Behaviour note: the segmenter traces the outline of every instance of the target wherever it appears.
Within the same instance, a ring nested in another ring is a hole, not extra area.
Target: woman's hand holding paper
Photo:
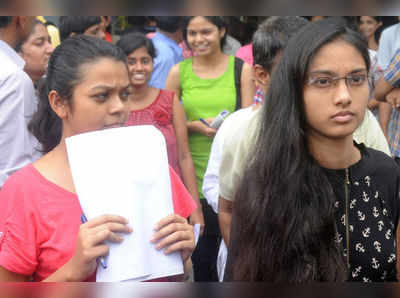
[[[107,255],[110,247],[103,242],[106,241],[117,243],[123,242],[123,238],[116,233],[132,233],[132,228],[127,225],[128,221],[124,217],[113,215],[104,215],[92,219],[80,226],[75,253],[71,259],[63,266],[69,281],[82,281],[88,278],[95,270],[97,266],[96,259],[99,257]]]
[[[153,237],[152,241],[156,246],[157,249],[164,249],[164,253],[167,254],[179,251],[181,252],[183,262],[185,262],[191,255],[195,247],[195,243],[194,236],[193,226],[188,223],[186,219],[176,214],[173,214],[166,217],[157,223],[155,230],[156,232]]]

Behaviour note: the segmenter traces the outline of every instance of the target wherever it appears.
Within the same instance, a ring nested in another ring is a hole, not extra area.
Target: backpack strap
[[[241,109],[241,78],[242,70],[244,62],[243,60],[237,57],[235,57],[234,64],[234,77],[235,81],[236,97],[236,102],[235,111]]]

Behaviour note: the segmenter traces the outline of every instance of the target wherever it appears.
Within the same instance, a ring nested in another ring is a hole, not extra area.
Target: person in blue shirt
[[[157,30],[152,40],[156,49],[157,55],[154,61],[154,67],[152,75],[149,82],[149,85],[155,88],[159,88],[164,89],[167,77],[171,68],[176,64],[183,61],[182,48],[178,45],[183,39],[183,35],[184,17],[180,16],[156,16]]]

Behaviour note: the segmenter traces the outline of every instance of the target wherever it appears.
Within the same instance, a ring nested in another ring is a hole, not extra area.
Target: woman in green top
[[[209,125],[222,110],[234,111],[236,106],[236,92],[234,70],[234,57],[224,54],[222,50],[226,37],[226,26],[222,17],[211,17],[195,16],[188,18],[184,34],[185,39],[190,49],[194,52],[194,56],[174,66],[171,70],[167,79],[166,88],[173,91],[180,96],[187,116],[187,125],[189,133],[189,144],[195,168],[199,194],[203,199],[202,188],[203,178],[208,162],[211,146],[216,129],[210,127],[200,121],[201,118],[206,120]],[[217,217],[205,200],[201,199],[205,221],[205,232],[198,244],[192,259],[194,265],[195,281],[218,281],[215,264],[219,242],[219,230]],[[241,107],[246,107],[251,104],[255,91],[251,66],[244,63],[240,77],[241,93]]]

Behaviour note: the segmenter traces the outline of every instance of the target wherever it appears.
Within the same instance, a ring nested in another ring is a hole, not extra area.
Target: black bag
[[[244,61],[241,59],[237,57],[235,57],[234,66],[234,76],[236,92],[236,102],[235,111],[236,111],[242,108],[241,103],[241,75],[243,67]]]

